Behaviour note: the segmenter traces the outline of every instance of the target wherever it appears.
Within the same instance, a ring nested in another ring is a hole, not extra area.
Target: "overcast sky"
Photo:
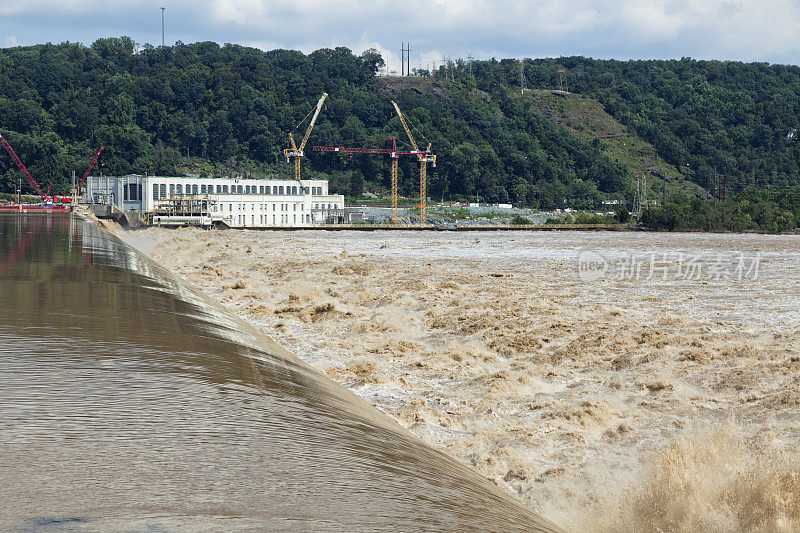
[[[161,5],[166,7],[166,43],[208,41],[239,43],[264,49],[287,48],[309,52],[322,47],[346,46],[359,53],[371,46],[380,50],[393,68],[398,68],[401,42],[411,42],[413,67],[428,67],[445,56],[487,58],[581,55],[599,58],[704,58],[800,64],[800,0],[551,0],[547,1],[491,0],[368,0],[166,0],[157,3],[150,0],[6,0],[0,4],[0,47],[69,41],[89,44],[99,37],[129,35],[138,43],[161,44]]]

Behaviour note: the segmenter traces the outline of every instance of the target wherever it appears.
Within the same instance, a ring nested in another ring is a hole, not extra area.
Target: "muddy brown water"
[[[0,529],[14,531],[212,531],[229,530],[368,531],[550,531],[558,528],[511,499],[492,484],[445,455],[431,449],[362,400],[315,371],[221,307],[178,282],[173,276],[96,225],[65,215],[0,215],[0,502]]]

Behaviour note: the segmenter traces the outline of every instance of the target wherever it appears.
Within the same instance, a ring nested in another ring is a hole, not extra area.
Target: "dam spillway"
[[[451,458],[428,447],[359,398],[302,363],[289,352],[97,226],[68,215],[0,215],[0,435],[0,498],[0,529],[42,531],[60,527],[81,531],[289,530],[304,531],[551,531],[557,528]]]

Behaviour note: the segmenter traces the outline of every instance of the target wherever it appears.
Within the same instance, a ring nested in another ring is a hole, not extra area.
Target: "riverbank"
[[[539,512],[575,530],[614,528],[629,523],[631,529],[792,530],[800,525],[800,477],[797,469],[800,413],[799,246],[791,237],[742,235],[586,233],[441,234],[405,232],[357,233],[171,230],[151,229],[120,233],[123,238],[268,333],[300,357],[366,399],[432,445],[467,464]],[[655,251],[761,254],[758,279],[669,278],[603,279],[590,283],[578,278],[577,258],[588,247],[621,264],[627,255]]]

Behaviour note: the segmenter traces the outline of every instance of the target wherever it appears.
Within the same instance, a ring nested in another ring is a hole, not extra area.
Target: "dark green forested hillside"
[[[631,61],[597,60],[580,57],[565,57],[554,59],[526,60],[524,66],[527,85],[532,88],[555,88],[561,71],[567,90],[598,99],[614,117],[656,147],[662,157],[709,191],[714,188],[716,174],[725,174],[728,188],[734,193],[749,187],[783,187],[797,183],[800,176],[800,143],[787,137],[794,128],[800,129],[800,67],[724,61],[669,60]],[[478,87],[487,91],[519,78],[519,62],[511,60],[495,61],[473,62],[472,69]],[[470,78],[466,64],[456,64],[452,70],[454,78]],[[442,68],[436,75],[444,77],[450,72]]]
[[[561,127],[549,118],[538,97],[518,97],[519,61],[455,62],[421,78],[375,78],[383,59],[371,50],[357,56],[346,48],[322,49],[308,55],[288,50],[261,51],[240,46],[199,43],[137,50],[131,38],[100,39],[89,47],[70,43],[0,49],[0,127],[41,184],[54,181],[54,190],[65,192],[71,170],[81,174],[99,145],[107,146],[101,170],[107,174],[200,172],[205,174],[290,175],[280,155],[288,134],[306,115],[323,91],[330,94],[310,144],[329,144],[404,135],[389,101],[394,97],[438,156],[439,166],[430,173],[430,196],[479,196],[490,201],[510,201],[535,207],[591,206],[606,198],[633,198],[633,174],[641,172],[645,159],[631,161],[640,144],[621,139],[591,139],[591,128]],[[800,67],[690,60],[624,62],[575,57],[524,61],[524,74],[528,89],[555,89],[562,77],[569,92],[595,100],[652,151],[645,160],[662,162],[671,167],[658,171],[688,205],[695,193],[683,197],[678,189],[691,180],[713,194],[717,174],[725,174],[729,199],[753,190],[778,191],[800,182],[800,143],[787,137],[800,117]],[[338,191],[350,195],[387,186],[389,161],[379,157],[349,157],[309,153],[303,164],[306,175],[327,174]],[[20,174],[5,153],[0,153],[0,190],[10,191]],[[410,158],[401,161],[401,190],[410,196],[416,188],[417,169]],[[573,102],[575,109],[593,109]],[[662,190],[652,194],[662,200]]]
[[[266,52],[239,46],[201,43],[135,51],[132,39],[100,39],[88,48],[79,44],[43,45],[0,51],[0,126],[39,181],[53,180],[62,192],[72,169],[82,172],[97,147],[105,145],[104,173],[148,173],[171,174],[181,170],[250,175],[290,171],[278,156],[286,145],[287,134],[303,119],[324,90],[330,94],[311,143],[326,144],[403,134],[398,118],[394,119],[389,96],[375,84],[374,75],[382,59],[371,51],[358,56],[343,48],[319,50],[309,55],[285,50]],[[439,167],[431,172],[429,189],[431,196],[479,194],[486,199],[552,207],[568,200],[593,202],[604,196],[630,196],[630,178],[625,168],[605,155],[598,145],[587,142],[552,124],[501,91],[492,99],[475,95],[469,83],[448,83],[444,93],[426,94],[419,91],[399,91],[395,98],[439,156]],[[386,185],[389,160],[373,157],[346,158],[310,153],[304,163],[306,169],[330,174],[341,193],[359,194],[365,181]],[[410,195],[416,187],[417,170],[410,158],[401,161],[401,188]],[[4,191],[20,176],[8,157],[1,157],[0,166]]]

